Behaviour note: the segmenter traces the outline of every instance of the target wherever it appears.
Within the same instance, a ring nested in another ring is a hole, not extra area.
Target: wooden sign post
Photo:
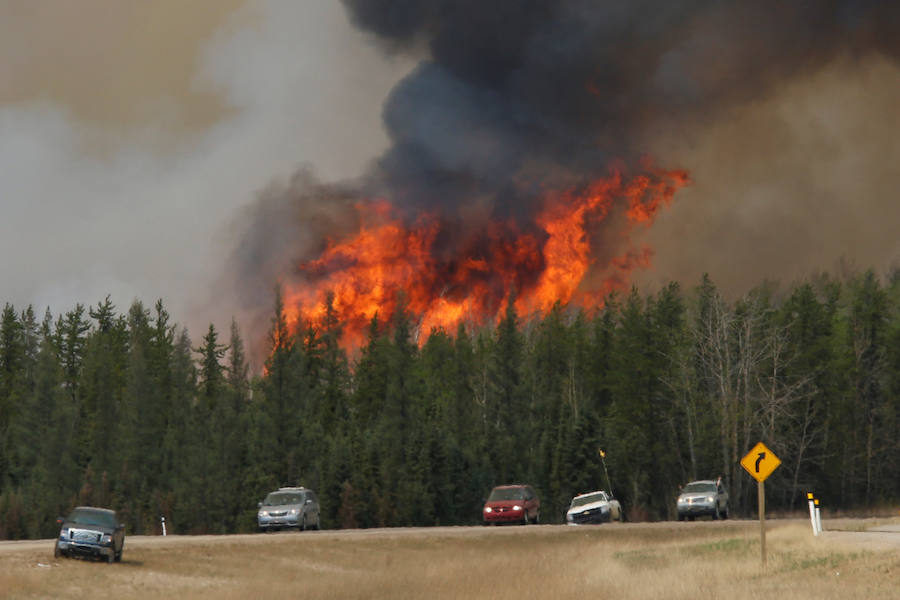
[[[766,548],[765,507],[765,494],[764,481],[781,463],[780,459],[760,441],[740,462],[748,473],[758,481],[758,510],[760,522],[761,548],[761,562],[764,567],[767,561]]]

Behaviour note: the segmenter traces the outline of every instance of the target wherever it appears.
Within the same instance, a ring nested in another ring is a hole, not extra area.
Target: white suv
[[[677,500],[677,519],[682,522],[685,518],[692,521],[697,516],[709,515],[714,519],[728,519],[728,494],[720,479],[716,481],[710,480],[702,480],[689,483],[682,488]]]
[[[292,528],[302,530],[320,528],[320,511],[318,499],[312,490],[302,487],[283,487],[268,494],[263,502],[258,503],[258,525],[261,531],[268,531],[286,528]]]

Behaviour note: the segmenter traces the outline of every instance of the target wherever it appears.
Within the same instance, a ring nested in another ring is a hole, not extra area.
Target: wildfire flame
[[[511,292],[515,292],[515,308],[519,314],[544,313],[556,303],[597,306],[608,293],[626,286],[631,269],[649,266],[652,250],[631,248],[599,265],[592,251],[591,232],[607,219],[615,206],[624,206],[624,225],[619,233],[627,244],[628,233],[634,226],[651,223],[662,206],[669,204],[677,189],[689,183],[686,171],[664,171],[645,164],[645,173],[626,180],[618,169],[584,189],[546,194],[534,223],[524,227],[510,220],[491,222],[462,234],[454,223],[435,214],[421,214],[410,226],[387,200],[359,201],[355,206],[361,225],[356,233],[344,239],[330,239],[319,257],[297,265],[304,284],[288,286],[284,291],[285,317],[292,328],[320,324],[325,316],[327,294],[332,293],[334,314],[343,327],[342,346],[357,349],[372,318],[388,319],[397,307],[398,292],[403,291],[410,314],[419,319],[419,331],[427,334],[437,327],[452,332],[461,324],[484,324],[502,315]],[[593,283],[585,283],[590,269],[601,274],[591,278]]]

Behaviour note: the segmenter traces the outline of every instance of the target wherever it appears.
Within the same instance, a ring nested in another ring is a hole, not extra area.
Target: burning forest
[[[343,327],[345,347],[358,347],[372,318],[389,319],[403,296],[408,311],[419,320],[419,340],[436,327],[452,333],[460,325],[479,326],[493,322],[504,310],[511,297],[519,314],[545,313],[556,302],[586,307],[598,305],[608,293],[626,286],[631,269],[648,266],[653,249],[628,246],[628,233],[632,227],[651,224],[656,214],[689,179],[684,171],[662,171],[646,164],[645,172],[627,179],[619,170],[580,189],[542,193],[537,213],[524,224],[512,219],[486,220],[473,224],[435,213],[420,213],[411,222],[386,200],[358,201],[352,206],[358,229],[340,239],[326,236],[319,256],[297,263],[298,282],[284,289],[287,322],[294,328],[321,325],[329,296],[336,316]],[[599,262],[605,240],[598,233],[607,222],[617,222],[615,245],[606,249],[607,260]]]
[[[344,348],[357,347],[373,317],[386,322],[402,300],[417,324],[420,344],[434,327],[452,332],[460,325],[492,324],[512,297],[520,315],[539,315],[557,302],[578,307],[597,307],[609,292],[629,287],[633,270],[650,268],[654,250],[638,235],[693,177],[694,166],[658,149],[689,145],[700,124],[723,118],[731,108],[768,96],[781,85],[847,56],[861,56],[873,51],[895,57],[898,43],[884,22],[896,19],[897,9],[882,3],[835,2],[826,10],[799,4],[646,2],[636,8],[577,0],[479,3],[441,1],[418,5],[394,0],[344,1],[349,17],[383,52],[415,57],[419,64],[394,87],[382,109],[389,147],[359,178],[325,184],[303,169],[287,184],[273,184],[245,216],[235,269],[244,304],[259,315],[260,328],[270,312],[273,285],[281,282],[287,321],[296,329],[319,326],[329,300],[342,328]]]

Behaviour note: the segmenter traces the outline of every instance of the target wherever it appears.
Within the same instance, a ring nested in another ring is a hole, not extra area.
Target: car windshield
[[[112,512],[94,509],[79,508],[72,511],[67,518],[66,521],[74,524],[88,526],[97,526],[115,528],[116,524],[115,514]]]
[[[716,491],[716,487],[715,483],[709,482],[694,482],[686,485],[683,490],[683,493],[691,493],[714,492]]]
[[[597,492],[579,496],[574,498],[571,503],[572,508],[588,504],[607,500],[606,494],[603,492]]]
[[[492,490],[492,491],[487,501],[517,500],[521,500],[524,499],[524,488],[496,488]]]
[[[297,504],[301,504],[303,501],[303,496],[301,493],[289,492],[271,492],[266,498],[262,504],[266,506],[280,506]]]

